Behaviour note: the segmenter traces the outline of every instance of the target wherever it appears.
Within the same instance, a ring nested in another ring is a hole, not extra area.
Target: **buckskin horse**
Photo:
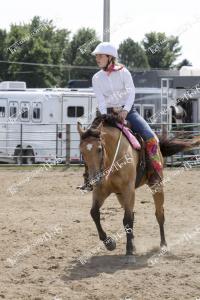
[[[116,241],[112,238],[108,236],[101,226],[100,217],[100,210],[105,200],[111,193],[115,193],[121,206],[124,210],[123,224],[126,232],[127,243],[126,244],[126,255],[130,258],[134,258],[133,254],[135,250],[133,241],[134,237],[133,232],[134,213],[133,212],[135,200],[135,185],[137,174],[137,168],[140,156],[140,151],[133,149],[126,137],[120,131],[115,125],[116,120],[113,121],[113,117],[108,118],[107,114],[96,118],[91,127],[87,130],[83,130],[81,124],[77,122],[77,128],[80,135],[80,150],[83,156],[85,162],[88,168],[90,182],[93,186],[91,216],[96,225],[100,240],[104,243],[106,248],[111,251],[116,248]],[[192,139],[187,141],[174,139],[174,140],[165,139],[160,141],[160,155],[163,162],[163,157],[172,155],[181,151],[191,149],[200,144],[199,140]],[[164,196],[163,185],[161,185],[152,193],[155,205],[155,214],[160,230],[160,247],[167,246],[164,230]],[[148,183],[148,179],[145,172],[140,181],[139,187]]]

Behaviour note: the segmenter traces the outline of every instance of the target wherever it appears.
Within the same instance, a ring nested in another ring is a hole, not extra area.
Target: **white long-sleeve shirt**
[[[135,98],[135,88],[132,77],[129,71],[124,67],[120,70],[116,71],[112,71],[109,75],[106,71],[102,70],[98,71],[92,78],[92,84],[98,103],[98,108],[102,114],[107,114],[107,108],[112,107],[120,107],[124,105],[123,109],[129,112],[134,102]]]

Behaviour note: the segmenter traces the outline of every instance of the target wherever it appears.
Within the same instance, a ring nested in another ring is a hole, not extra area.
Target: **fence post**
[[[23,159],[25,158],[22,157],[23,153],[22,143],[23,137],[22,138],[23,132],[23,124],[20,124],[20,165],[24,164],[23,163]]]
[[[168,136],[168,129],[167,124],[162,124],[161,126],[162,136],[163,138],[167,138]]]
[[[161,124],[161,134],[163,139],[166,139],[168,136],[168,125],[166,124]],[[164,165],[165,166],[166,166],[167,158],[168,157],[164,158],[163,157]]]
[[[58,124],[56,124],[56,160],[58,156]],[[57,164],[57,163],[56,162],[56,164]]]
[[[66,124],[66,165],[69,166],[70,164],[70,146],[71,142],[70,135],[70,124]]]

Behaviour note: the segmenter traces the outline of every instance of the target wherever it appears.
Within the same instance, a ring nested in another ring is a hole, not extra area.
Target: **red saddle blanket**
[[[130,128],[126,127],[119,123],[116,124],[117,126],[123,133],[126,137],[133,148],[134,149],[139,150],[141,149],[141,145],[140,144],[136,138],[129,129]]]

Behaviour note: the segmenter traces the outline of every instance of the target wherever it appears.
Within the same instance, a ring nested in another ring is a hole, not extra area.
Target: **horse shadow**
[[[124,255],[110,255],[94,256],[89,259],[85,264],[81,264],[78,260],[71,260],[72,266],[64,268],[64,273],[60,278],[65,282],[84,279],[92,277],[96,277],[103,273],[109,274],[113,274],[120,270],[136,270],[151,267],[148,261],[150,258],[158,253],[158,248],[154,248],[143,254],[134,254],[136,260],[134,263],[130,262],[127,262],[127,257]],[[169,252],[167,255],[167,259],[176,260],[179,258]]]

